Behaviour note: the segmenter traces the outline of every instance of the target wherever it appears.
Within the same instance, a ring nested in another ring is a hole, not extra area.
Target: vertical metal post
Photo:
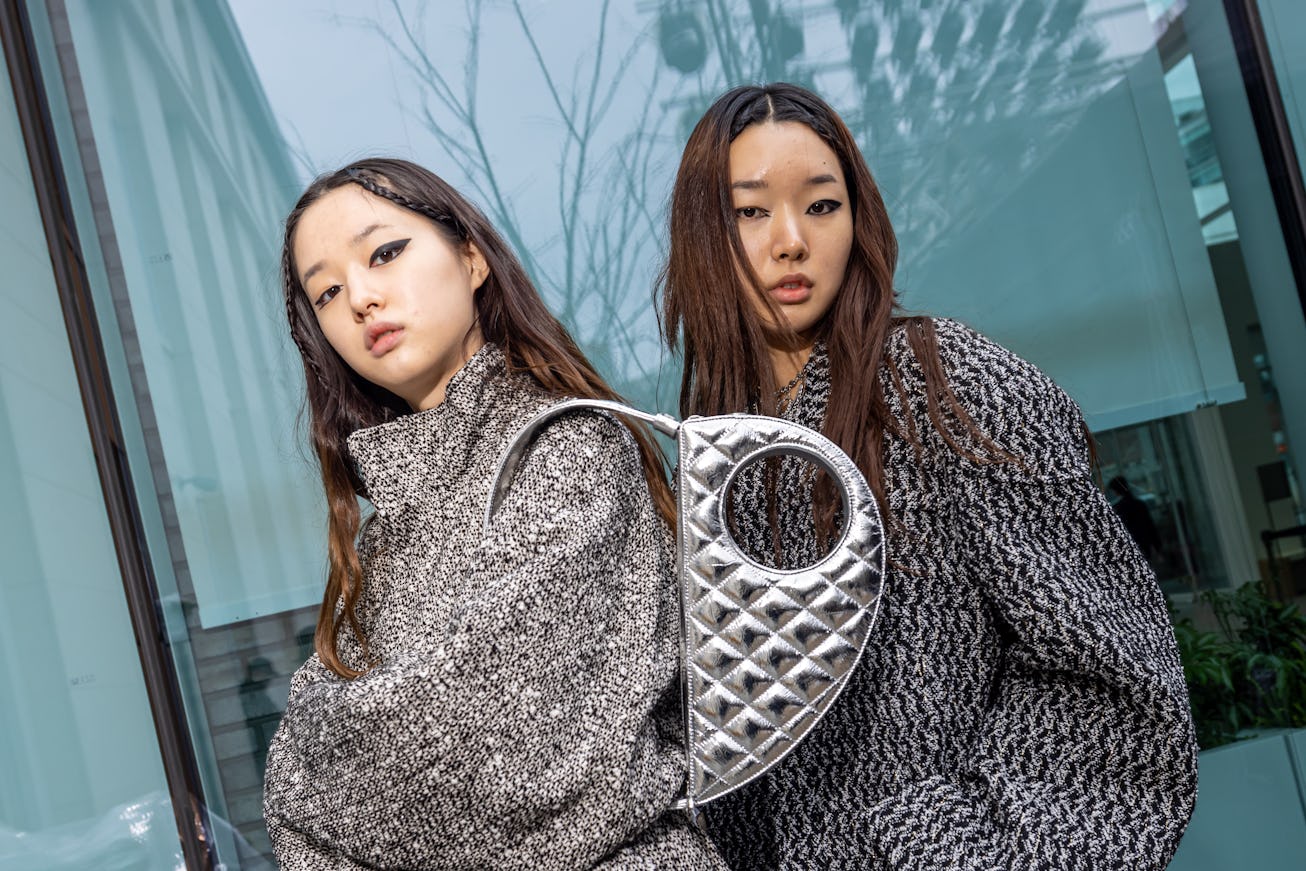
[[[1292,269],[1300,302],[1306,313],[1306,188],[1272,61],[1264,28],[1256,0],[1222,0],[1242,75]]]

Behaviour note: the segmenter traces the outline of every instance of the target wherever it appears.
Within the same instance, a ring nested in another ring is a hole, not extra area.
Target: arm
[[[287,826],[277,818],[268,817],[268,827],[279,871],[366,871],[374,866],[362,865],[311,842],[300,832]]]
[[[674,676],[675,658],[660,640],[658,608],[669,571],[663,530],[655,517],[629,433],[617,422],[594,415],[570,415],[547,426],[525,458],[489,533],[471,556],[469,588],[479,591],[458,610],[447,638],[437,647],[385,663],[357,680],[346,682],[320,672],[292,694],[283,725],[286,756],[293,757],[298,776],[269,778],[269,820],[376,867],[587,867],[641,831],[669,807],[684,777],[682,753],[657,741],[652,710]]]
[[[1169,862],[1191,813],[1196,791],[1196,750],[1186,689],[1166,609],[1151,570],[1092,481],[1077,406],[1033,367],[1011,356],[1005,387],[993,389],[1002,420],[979,420],[980,426],[1025,460],[1022,465],[970,466],[957,471],[959,524],[969,557],[966,575],[981,584],[1002,634],[1003,648],[988,709],[973,751],[953,776],[920,780],[877,806],[871,815],[876,843],[893,868],[1161,869]]]

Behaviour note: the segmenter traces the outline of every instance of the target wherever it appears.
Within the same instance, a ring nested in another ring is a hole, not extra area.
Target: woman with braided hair
[[[848,128],[823,99],[794,85],[740,87],[721,96],[698,122],[685,148],[671,198],[669,259],[661,280],[665,338],[683,348],[682,415],[754,411],[781,416],[823,432],[859,464],[886,518],[889,570],[876,628],[843,694],[794,751],[769,773],[706,807],[708,831],[734,869],[1161,869],[1174,853],[1196,799],[1196,749],[1185,684],[1163,598],[1147,563],[1094,484],[1082,415],[1074,402],[1035,367],[955,321],[901,315],[892,283],[898,247],[881,196]],[[733,530],[743,549],[786,569],[815,563],[839,527],[839,499],[827,480],[809,476],[800,462],[786,459],[735,479]]]
[[[518,261],[480,212],[434,174],[406,161],[371,158],[320,177],[310,185],[286,220],[282,280],[290,329],[304,363],[311,434],[328,501],[329,572],[312,657],[294,676],[285,714],[268,753],[264,814],[282,869],[432,868],[721,868],[713,848],[671,805],[682,786],[685,759],[678,735],[677,620],[666,524],[673,506],[658,451],[645,432],[598,413],[567,413],[541,428],[488,527],[483,522],[496,463],[512,436],[537,412],[568,397],[615,398],[541,300]],[[360,523],[359,496],[376,508],[368,522]]]

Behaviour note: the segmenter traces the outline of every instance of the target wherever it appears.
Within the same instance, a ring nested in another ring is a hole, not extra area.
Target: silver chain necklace
[[[801,394],[802,388],[805,384],[806,367],[804,367],[783,387],[775,391],[773,395],[776,407],[777,414],[784,414],[793,404]]]

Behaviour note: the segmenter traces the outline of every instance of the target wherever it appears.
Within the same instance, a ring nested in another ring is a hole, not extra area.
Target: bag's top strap
[[[535,435],[543,426],[561,415],[578,410],[605,411],[645,422],[664,434],[674,438],[681,424],[672,417],[662,414],[651,414],[614,401],[593,399],[572,399],[560,402],[541,411],[520,429],[501,457],[494,477],[490,496],[484,516],[483,531],[488,532],[494,514],[503,500],[510,486],[518,464]]]

